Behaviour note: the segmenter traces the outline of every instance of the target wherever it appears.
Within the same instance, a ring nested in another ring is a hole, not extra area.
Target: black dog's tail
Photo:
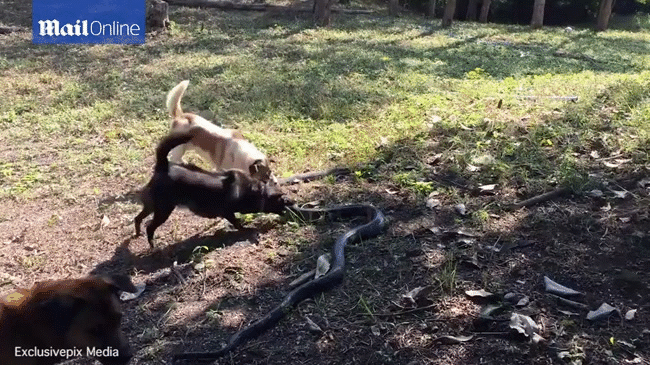
[[[175,133],[170,134],[161,140],[157,147],[156,152],[156,163],[154,168],[155,172],[159,172],[166,173],[169,168],[169,162],[167,157],[170,151],[174,148],[182,144],[189,142],[194,136],[196,132],[195,127],[187,131]]]

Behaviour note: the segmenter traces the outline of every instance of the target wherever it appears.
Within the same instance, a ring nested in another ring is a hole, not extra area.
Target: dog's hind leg
[[[135,234],[136,236],[140,236],[141,232],[141,223],[143,219],[150,215],[153,211],[153,210],[150,206],[146,205],[145,205],[140,213],[136,216],[134,220],[135,228]]]
[[[154,214],[153,218],[147,227],[147,235],[148,241],[152,249],[154,246],[153,239],[155,230],[166,221],[174,210],[175,206],[171,205],[165,205],[163,206],[157,206],[154,210]]]

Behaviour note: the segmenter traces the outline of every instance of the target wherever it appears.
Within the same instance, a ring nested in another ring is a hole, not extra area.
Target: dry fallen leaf
[[[103,215],[100,226],[100,229],[104,229],[106,227],[110,224],[110,222],[109,218],[105,215]]]

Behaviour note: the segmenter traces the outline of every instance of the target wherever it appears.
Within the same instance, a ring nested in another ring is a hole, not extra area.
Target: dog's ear
[[[261,160],[256,160],[254,163],[249,166],[249,170],[250,176],[255,177],[259,172],[261,168],[260,165],[261,164]]]
[[[261,181],[268,181],[270,174],[270,169],[265,164],[263,160],[259,159],[255,161],[249,167],[250,176],[255,178]]]
[[[138,290],[131,281],[130,277],[126,275],[121,275],[116,274],[108,276],[102,276],[99,278],[107,284],[116,292],[120,290],[123,291],[133,293],[137,292]]]

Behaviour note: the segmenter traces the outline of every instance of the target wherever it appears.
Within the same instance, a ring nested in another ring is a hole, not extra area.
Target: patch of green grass
[[[427,195],[434,190],[433,183],[429,181],[421,181],[417,180],[414,173],[410,172],[405,172],[393,175],[393,181],[399,185],[405,188],[409,189],[415,193],[421,195]]]
[[[456,289],[457,281],[457,264],[456,260],[452,254],[447,254],[445,260],[445,261],[440,270],[435,276],[435,280],[438,284],[442,293],[449,295],[453,295]]]
[[[31,191],[58,180],[48,168],[33,169],[57,158],[57,176],[105,179],[139,176],[149,169],[141,161],[152,156],[156,141],[169,130],[169,120],[164,107],[166,92],[183,79],[192,80],[182,103],[187,111],[209,111],[217,124],[243,130],[246,137],[275,160],[276,175],[285,176],[289,172],[321,169],[338,164],[353,166],[375,160],[391,165],[388,179],[421,196],[433,190],[422,159],[435,141],[435,152],[442,154],[445,169],[476,183],[523,184],[533,191],[561,183],[579,190],[593,164],[586,151],[596,149],[604,157],[619,150],[632,155],[635,164],[647,160],[649,148],[650,33],[642,27],[636,31],[616,30],[600,33],[580,29],[569,33],[550,27],[533,32],[522,26],[457,22],[451,29],[432,29],[430,21],[417,17],[337,16],[333,27],[312,29],[307,19],[288,19],[266,15],[179,8],[171,12],[172,25],[169,34],[153,37],[140,47],[114,45],[38,47],[21,38],[8,38],[11,54],[0,57],[0,81],[7,86],[0,91],[3,107],[0,111],[0,140],[20,144],[46,143],[55,147],[51,151],[33,156],[24,155],[0,166],[2,196],[29,196]],[[381,140],[391,141],[389,155],[376,149]],[[371,171],[360,170],[354,174],[359,179],[376,178]],[[578,97],[575,103],[561,97]]]
[[[366,298],[362,296],[360,296],[358,301],[357,304],[362,313],[365,315],[373,322],[375,321],[374,315],[375,311],[372,309],[370,304]]]
[[[42,269],[46,265],[47,261],[46,257],[42,255],[28,255],[26,256],[21,256],[17,258],[17,262],[25,269],[30,270]]]

